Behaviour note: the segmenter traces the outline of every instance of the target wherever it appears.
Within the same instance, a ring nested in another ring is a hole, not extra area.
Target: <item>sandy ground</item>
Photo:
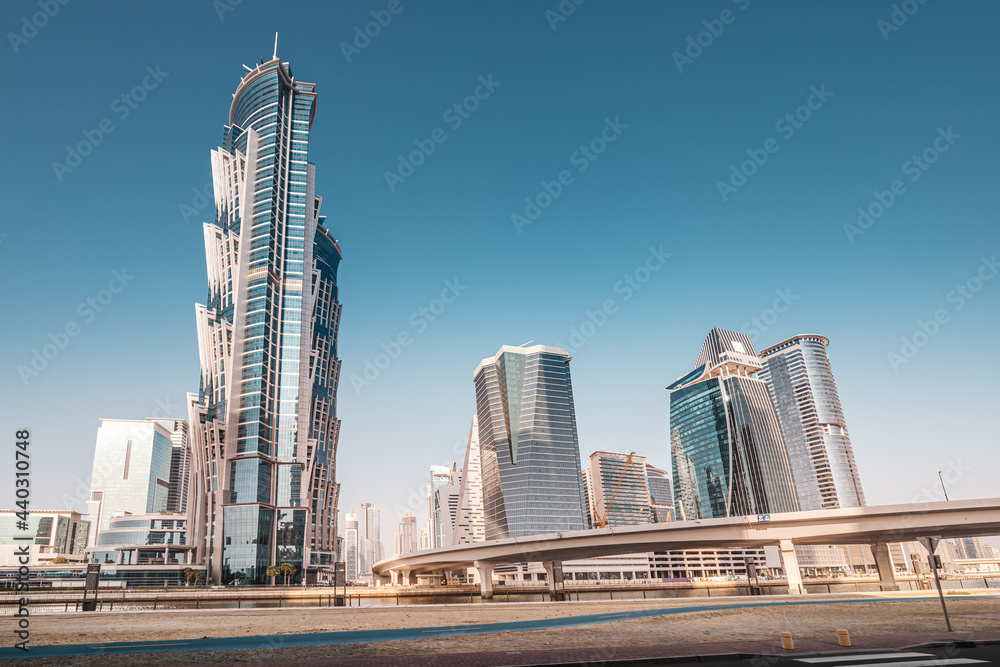
[[[939,601],[886,601],[873,596],[870,601],[853,604],[773,607],[698,612],[686,615],[622,621],[578,628],[348,645],[160,654],[140,654],[52,660],[8,661],[9,666],[21,664],[43,667],[51,665],[155,665],[284,660],[643,645],[771,639],[788,630],[798,637],[822,638],[834,636],[837,629],[846,628],[855,636],[944,630]],[[143,641],[212,637],[492,623],[640,609],[706,605],[708,600],[677,600],[466,605],[355,609],[222,610],[40,615],[32,618],[32,643],[47,644]],[[947,600],[955,631],[1000,629],[1000,599],[965,599],[958,595]],[[714,599],[711,604],[747,602],[746,598]],[[810,601],[827,596],[809,596]]]

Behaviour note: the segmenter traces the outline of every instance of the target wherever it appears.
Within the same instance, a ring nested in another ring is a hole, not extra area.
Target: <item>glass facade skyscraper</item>
[[[338,485],[335,481],[335,459],[340,423],[336,416],[336,394],[340,371],[336,342],[342,307],[338,300],[337,271],[342,255],[320,212],[323,198],[315,193],[315,166],[308,161],[309,133],[316,115],[316,85],[295,80],[289,65],[276,57],[246,72],[234,95],[221,147],[211,152],[216,209],[214,221],[204,225],[209,284],[207,303],[196,306],[202,382],[197,396],[188,395],[193,458],[192,475],[191,539],[213,582],[266,583],[266,566],[288,562],[297,568],[296,581],[311,563],[319,563],[335,552]]]
[[[186,512],[189,492],[191,457],[187,422],[182,419],[157,419],[156,421],[172,432],[171,436],[172,448],[170,471],[170,486],[167,504],[167,511],[174,512]]]
[[[797,511],[799,507],[789,462],[776,412],[765,382],[754,375],[762,369],[749,337],[743,334],[714,328],[706,339],[694,370],[670,385],[670,438],[672,454],[675,502],[679,519],[685,520]]]
[[[789,458],[801,510],[865,506],[865,501],[859,474],[827,352],[828,339],[820,335],[804,334],[787,339],[760,352],[763,369],[759,375],[767,384],[777,412]]]
[[[166,511],[171,484],[172,433],[155,420],[124,420],[102,419],[97,435],[91,481],[90,499],[87,504],[87,519],[90,523],[89,546],[96,544],[99,534],[109,526],[110,519],[115,513],[148,514]]]
[[[445,514],[446,510],[442,505],[438,490],[450,486],[451,470],[447,466],[431,465],[430,470],[429,522],[430,530],[431,548],[438,548],[446,546],[448,536],[445,526]]]
[[[578,438],[569,364],[570,358],[562,348],[536,345],[529,347],[504,346],[494,357],[483,360],[474,372],[482,467],[485,537],[489,540],[583,529],[587,527]]]

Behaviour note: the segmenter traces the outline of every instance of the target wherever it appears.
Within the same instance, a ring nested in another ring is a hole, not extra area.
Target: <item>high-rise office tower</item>
[[[336,548],[336,509],[339,490],[335,480],[335,461],[340,423],[336,416],[336,395],[340,369],[336,343],[342,307],[338,301],[337,270],[342,254],[321,213],[322,197],[315,193],[316,167],[309,160],[309,133],[316,115],[317,86],[294,79],[290,66],[276,57],[246,71],[234,95],[220,147],[211,152],[216,211],[213,221],[204,225],[209,284],[207,304],[196,306],[202,381],[198,395],[188,394],[193,456],[190,534],[212,582],[264,584],[266,566],[288,562],[297,568],[296,582],[309,567],[331,561]]]
[[[786,446],[801,510],[865,506],[865,499],[838,392],[827,353],[828,339],[820,335],[804,334],[795,336],[761,351],[760,356],[763,368],[758,376],[767,383],[776,410]]]
[[[170,484],[167,503],[167,511],[174,512],[186,512],[188,500],[191,465],[191,453],[189,443],[188,425],[185,419],[157,419],[156,421],[171,431],[171,442],[172,446],[170,472]]]
[[[986,551],[978,537],[969,537],[950,540],[951,545],[954,547],[956,559],[981,559],[986,558]]]
[[[571,359],[562,348],[535,345],[528,347],[503,346],[495,356],[481,361],[474,373],[482,466],[486,540],[584,529],[587,525],[576,421],[569,364]]]
[[[713,328],[705,342],[694,369],[670,386],[670,423],[675,501],[680,520],[798,511],[799,507],[790,466],[777,415],[766,384],[755,375],[761,370],[761,363],[748,337],[744,334]]]
[[[380,517],[380,511],[373,503],[362,503],[360,506],[359,529],[360,533],[362,539],[372,539],[381,540]]]
[[[425,551],[432,548],[430,537],[430,524],[428,523],[421,527],[419,531],[418,544],[418,550]]]
[[[416,516],[409,514],[402,517],[400,524],[400,545],[398,551],[399,555],[409,554],[417,551],[418,541],[418,531],[416,525]]]
[[[431,465],[430,470],[430,482],[428,504],[428,515],[430,530],[431,549],[446,546],[445,515],[445,510],[442,506],[440,496],[438,492],[440,488],[450,485],[451,475],[451,470],[448,466]]]
[[[582,481],[586,520],[586,527],[589,529],[598,527],[598,523],[594,502],[594,491],[592,475],[589,466],[584,466],[582,470]]]
[[[653,522],[652,505],[646,469],[645,457],[634,454],[624,454],[602,451],[595,451],[589,457],[590,478],[593,489],[594,512],[597,519],[597,527],[645,524]]]
[[[478,417],[473,417],[468,440],[458,500],[458,512],[452,544],[462,544],[485,541],[485,518],[483,504],[482,480],[478,425]]]
[[[455,527],[458,516],[459,500],[463,476],[463,470],[457,467],[457,463],[453,461],[449,471],[447,483],[438,487],[435,493],[435,500],[437,527],[437,533],[439,541],[438,546],[442,547],[453,545],[455,538]]]
[[[359,570],[359,526],[358,515],[350,513],[346,513],[345,518],[344,553],[345,571],[346,581],[353,581],[358,578]]]
[[[112,514],[123,512],[140,515],[159,513],[167,510],[171,478],[172,432],[155,420],[124,420],[102,419],[97,435],[86,520],[90,523],[88,546],[96,545],[100,532],[108,527]]]
[[[647,463],[646,470],[654,522],[671,522],[674,508],[671,474],[667,471],[653,466]]]
[[[374,504],[361,503],[358,522],[358,578],[367,579],[372,578],[372,565],[384,558],[384,548],[381,540],[380,521],[380,511]]]

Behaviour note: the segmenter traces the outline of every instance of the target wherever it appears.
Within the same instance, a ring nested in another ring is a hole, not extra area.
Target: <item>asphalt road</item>
[[[414,628],[209,638],[182,640],[91,644],[31,645],[28,653],[10,646],[0,648],[0,660],[50,657],[48,658],[117,654],[256,649],[377,642],[537,630],[583,626],[624,620],[711,611],[761,607],[870,603],[872,598],[854,598],[839,600],[795,600],[704,605],[640,610],[501,623]],[[829,663],[811,664],[785,660],[795,667],[839,667]],[[943,667],[965,664],[975,665],[979,663],[944,662],[937,661],[926,664]],[[908,598],[883,600],[887,602],[897,602],[938,599],[934,597]],[[853,667],[869,667],[869,663],[858,661]],[[923,667],[916,664],[901,664],[896,667]],[[758,663],[752,667],[770,667],[770,663]],[[963,598],[997,598],[990,595]]]
[[[993,644],[970,648],[945,647],[902,651],[852,651],[806,657],[776,656],[757,656],[733,660],[717,660],[697,662],[662,662],[673,667],[696,666],[731,667],[947,667],[954,666],[987,667],[1000,664],[1000,645]],[[646,664],[655,665],[654,661]]]

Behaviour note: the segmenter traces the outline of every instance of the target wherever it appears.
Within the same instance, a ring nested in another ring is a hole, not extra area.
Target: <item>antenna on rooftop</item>
[[[278,34],[276,31],[275,35],[275,39],[274,50],[273,59],[277,59],[277,48],[278,38]]]
[[[529,341],[519,346],[522,347],[526,347],[531,344],[535,342],[534,340],[529,340]]]

